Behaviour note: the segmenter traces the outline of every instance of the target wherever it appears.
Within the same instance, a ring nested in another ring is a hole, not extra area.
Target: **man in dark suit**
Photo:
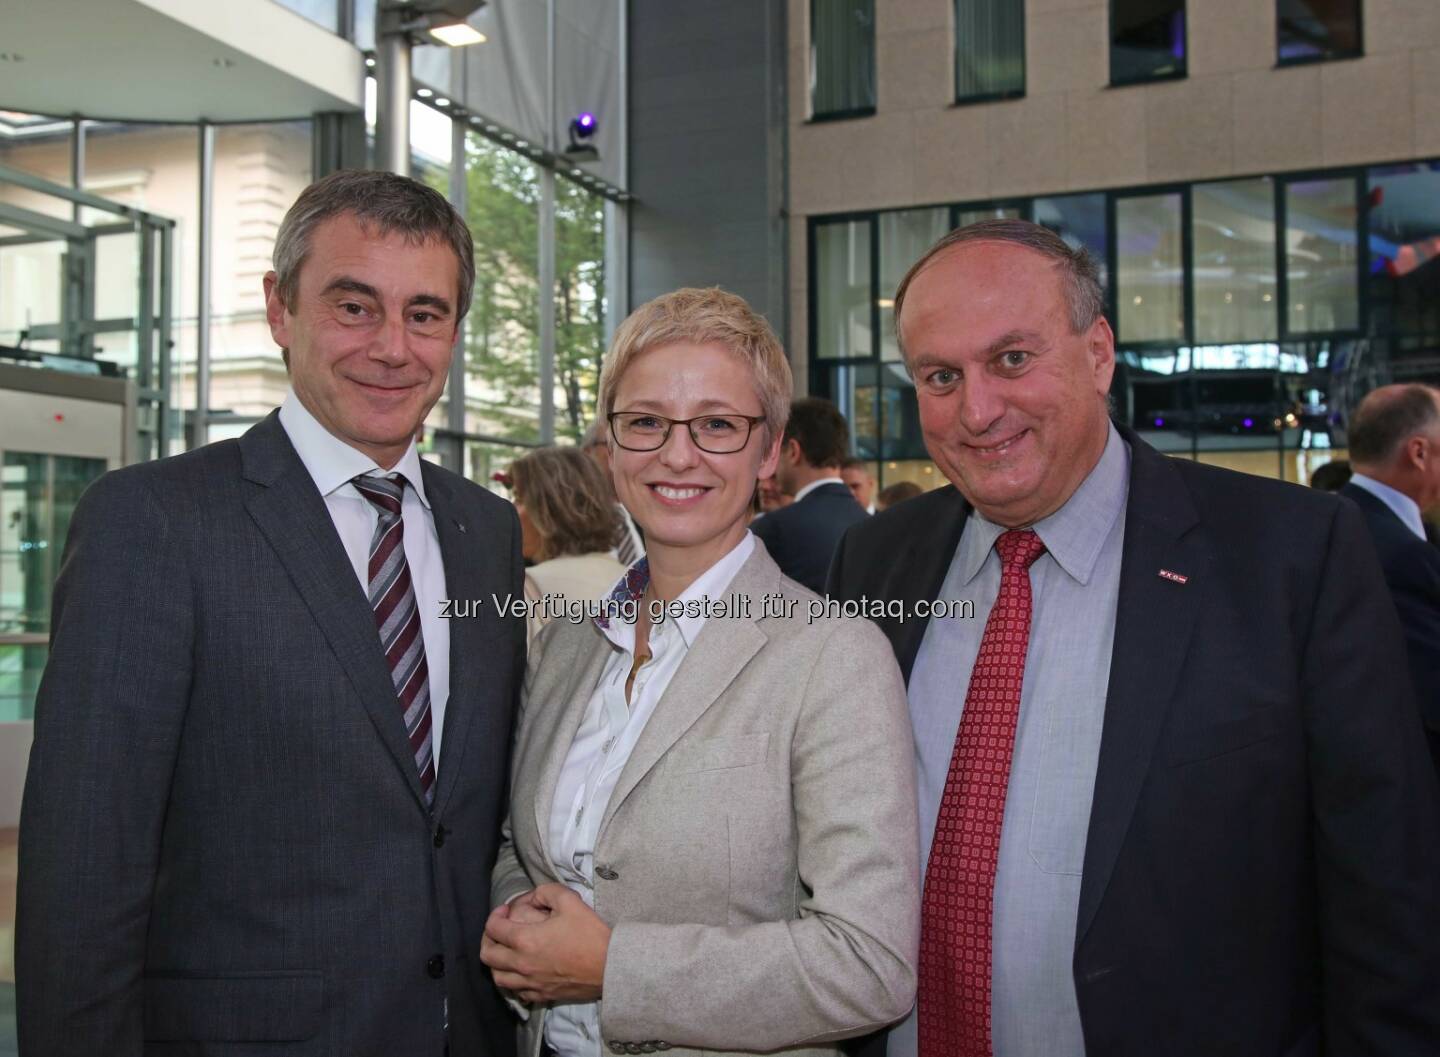
[[[282,222],[265,288],[268,322],[290,370],[293,392],[282,407],[240,438],[105,475],[76,508],[55,597],[51,655],[37,701],[34,744],[22,812],[16,948],[19,1046],[28,1057],[282,1054],[312,1057],[507,1055],[514,1047],[507,1015],[478,959],[500,829],[513,711],[523,666],[524,627],[487,601],[523,594],[519,530],[512,507],[417,455],[413,436],[442,391],[473,280],[472,243],[463,221],[437,192],[388,172],[339,172],[307,188]],[[442,620],[443,598],[475,600],[472,619]]]
[[[751,526],[785,575],[818,593],[824,593],[826,573],[841,537],[852,525],[869,517],[841,476],[840,469],[849,452],[848,424],[834,403],[816,397],[793,401],[775,476],[781,491],[795,498],[792,503],[761,516]]]
[[[1421,511],[1440,503],[1440,394],[1429,385],[1411,384],[1384,386],[1365,396],[1349,422],[1348,439],[1354,476],[1340,491],[1362,508],[1405,634],[1410,669],[1436,768],[1440,774],[1440,550],[1431,543]]]
[[[1094,263],[1042,227],[996,220],[949,234],[911,270],[895,295],[899,330],[929,452],[953,485],[906,502],[850,530],[833,564],[831,596],[904,601],[905,617],[880,620],[905,673],[916,739],[924,876],[918,1015],[891,1033],[889,1053],[927,1057],[1302,1057],[1440,1053],[1440,833],[1436,789],[1405,670],[1401,635],[1359,512],[1329,495],[1162,456],[1107,418],[1115,348]]]

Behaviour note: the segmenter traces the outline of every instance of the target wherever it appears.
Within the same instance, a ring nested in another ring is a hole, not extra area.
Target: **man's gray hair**
[[[273,252],[278,291],[286,306],[294,309],[300,270],[309,254],[314,231],[321,223],[335,216],[349,215],[383,235],[399,234],[415,246],[435,239],[455,251],[459,266],[458,301],[455,308],[457,322],[470,308],[475,272],[473,241],[465,221],[442,194],[418,181],[390,172],[366,170],[340,170],[308,186],[287,212],[279,228]]]
[[[1365,396],[1351,416],[1346,431],[1352,465],[1369,467],[1382,466],[1397,456],[1402,445],[1415,435],[1433,431],[1440,416],[1440,391],[1422,383],[1411,383],[1383,387]]]
[[[900,324],[902,307],[909,287],[918,273],[940,255],[958,245],[975,242],[1003,242],[1018,245],[1034,251],[1052,260],[1061,271],[1062,288],[1074,333],[1083,333],[1104,314],[1105,303],[1099,268],[1094,258],[1083,248],[1073,248],[1052,231],[1040,225],[1021,220],[993,219],[979,222],[951,231],[934,244],[909,270],[900,283],[895,295],[893,309],[897,339],[903,354],[903,337]]]

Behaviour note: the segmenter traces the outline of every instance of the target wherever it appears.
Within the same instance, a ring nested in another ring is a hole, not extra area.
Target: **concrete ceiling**
[[[306,117],[320,111],[350,111],[363,109],[364,56],[350,43],[269,0],[0,0],[0,109],[126,121],[234,122]]]

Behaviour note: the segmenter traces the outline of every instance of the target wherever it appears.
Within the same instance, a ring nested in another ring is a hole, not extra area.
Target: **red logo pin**
[[[1188,576],[1184,575],[1165,569],[1159,570],[1159,576],[1170,581],[1180,584],[1184,584],[1188,582]]]

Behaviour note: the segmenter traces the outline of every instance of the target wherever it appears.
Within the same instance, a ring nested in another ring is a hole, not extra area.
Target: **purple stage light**
[[[581,129],[589,130],[595,128],[596,120],[593,114],[589,112],[582,112],[577,118],[577,123]]]
[[[1251,418],[1247,417],[1248,418],[1243,419],[1243,426],[1248,429],[1253,427],[1255,421]]]
[[[1154,420],[1154,424],[1157,428],[1161,428],[1165,425],[1165,421],[1163,417],[1155,417]]]

